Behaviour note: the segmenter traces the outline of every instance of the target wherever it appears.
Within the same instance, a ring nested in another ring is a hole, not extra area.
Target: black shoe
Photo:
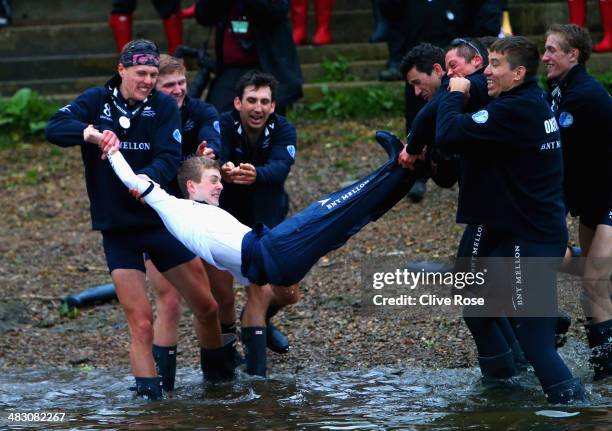
[[[556,384],[545,389],[544,390],[548,402],[552,404],[568,404],[574,402],[585,402],[587,401],[585,389],[579,378],[575,378]]]
[[[207,349],[201,348],[200,352],[201,356],[200,364],[205,380],[209,382],[215,382],[232,380],[235,376],[235,370],[236,366],[235,359],[236,350],[235,346],[236,340],[236,336],[232,334],[224,334],[224,345],[216,349]]]
[[[567,337],[566,335],[568,331],[571,324],[571,318],[567,313],[560,312],[557,318],[555,333],[555,339],[556,349],[560,348],[565,345],[567,341]]]
[[[378,130],[380,131],[376,131],[375,136],[377,142],[385,151],[389,157],[390,161],[396,159],[401,151],[403,150],[404,146],[398,137],[391,133],[383,130]]]
[[[593,349],[589,360],[593,367],[594,373],[593,380],[600,380],[612,375],[612,319],[607,321],[595,324],[586,324],[585,328],[589,345]]]
[[[403,80],[403,78],[398,68],[392,67],[381,71],[379,75],[379,80],[384,81],[398,81]]]
[[[410,200],[415,203],[421,202],[423,198],[426,191],[426,180],[419,179],[415,182],[413,186],[407,195]]]
[[[268,321],[266,328],[266,344],[267,348],[276,353],[281,354],[285,354],[290,351],[290,346],[288,338],[274,325]]]

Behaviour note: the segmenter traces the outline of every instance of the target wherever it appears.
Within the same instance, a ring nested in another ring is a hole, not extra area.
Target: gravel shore
[[[83,310],[75,319],[61,318],[58,312],[61,297],[109,281],[99,234],[90,230],[89,209],[78,148],[60,149],[44,142],[0,151],[0,201],[3,217],[0,233],[0,367],[43,367],[56,366],[129,367],[127,324],[117,302]],[[345,246],[322,259],[302,282],[302,301],[275,317],[275,324],[288,334],[293,349],[286,355],[269,354],[268,369],[272,372],[292,372],[312,368],[335,370],[382,366],[401,367],[416,366],[438,368],[475,366],[476,352],[467,329],[458,316],[439,314],[432,308],[421,307],[414,312],[387,310],[383,313],[367,313],[362,304],[363,285],[362,264],[390,256],[400,260],[445,258],[454,255],[462,230],[455,222],[457,189],[441,189],[430,183],[426,198],[418,205],[404,200],[378,221],[369,225]],[[377,128],[394,131],[401,136],[402,118],[384,120],[303,122],[297,124],[299,132],[298,157],[287,184],[293,213],[349,180],[365,175],[385,160],[385,155],[374,142],[373,135]],[[191,326],[190,312],[186,309],[182,318],[178,361],[180,367],[198,367],[199,352]],[[570,295],[563,308],[580,318],[576,299]],[[572,324],[571,336],[583,339],[580,324]],[[576,284],[568,280],[564,288],[570,293]],[[237,287],[239,302],[243,302],[243,290]]]

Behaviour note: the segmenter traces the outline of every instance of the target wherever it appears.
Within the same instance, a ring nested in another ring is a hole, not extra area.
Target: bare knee
[[[277,305],[281,305],[282,306],[296,304],[300,300],[301,294],[299,286],[296,284],[289,287],[273,286],[274,296],[275,296],[274,301]]]
[[[151,315],[141,315],[139,316],[132,316],[132,318],[129,325],[130,333],[133,342],[147,345],[151,345],[153,342],[153,324]]]

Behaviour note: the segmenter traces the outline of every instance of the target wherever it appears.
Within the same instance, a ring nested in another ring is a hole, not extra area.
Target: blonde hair
[[[188,193],[186,183],[189,180],[200,183],[203,172],[208,169],[215,169],[220,171],[219,163],[215,160],[204,157],[191,157],[193,158],[186,159],[179,168],[177,176],[178,183],[181,191],[185,197],[188,197]]]
[[[160,54],[159,76],[172,74],[176,72],[186,74],[186,69],[181,59],[176,58],[166,54]]]

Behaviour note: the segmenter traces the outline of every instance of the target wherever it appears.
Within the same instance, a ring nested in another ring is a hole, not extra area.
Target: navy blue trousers
[[[243,253],[242,272],[251,281],[259,285],[269,283],[282,286],[289,286],[299,282],[321,257],[343,245],[365,225],[383,215],[407,194],[415,182],[415,172],[398,166],[395,156],[374,172],[343,189],[330,194],[316,201],[300,212],[287,219],[272,229],[257,227],[244,237],[242,249]]]
[[[497,356],[506,352],[511,348],[508,339],[500,319],[508,319],[528,362],[533,366],[535,373],[544,389],[572,378],[571,373],[556,351],[555,338],[557,293],[556,276],[558,265],[565,252],[566,244],[543,244],[530,242],[499,230],[484,226],[470,228],[478,230],[476,244],[479,257],[476,270],[487,268],[488,272],[484,296],[490,299],[496,309],[488,309],[483,313],[482,309],[468,307],[464,308],[464,319],[474,339],[480,356],[485,357]],[[547,259],[531,263],[530,258],[547,258]],[[465,229],[469,236],[475,231]],[[543,317],[537,317],[540,309]]]

